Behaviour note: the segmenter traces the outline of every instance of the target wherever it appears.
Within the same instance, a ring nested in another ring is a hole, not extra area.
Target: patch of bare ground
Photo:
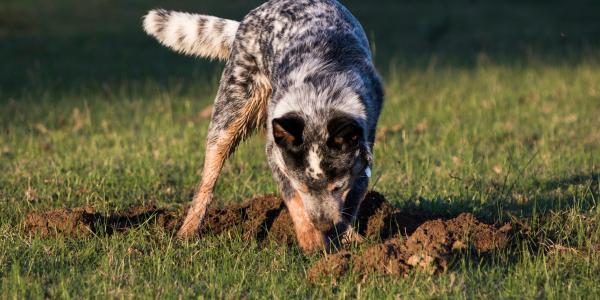
[[[508,241],[511,224],[498,227],[480,222],[471,214],[465,213],[450,219],[425,213],[406,212],[391,205],[384,196],[376,192],[369,192],[359,211],[355,230],[373,244],[360,253],[355,253],[345,250],[325,256],[308,271],[309,279],[316,282],[321,278],[336,278],[351,270],[365,276],[374,273],[401,276],[414,269],[424,270],[431,273],[445,270],[454,255],[464,249],[474,247],[480,254],[504,247]],[[174,233],[181,224],[185,209],[177,209],[150,204],[108,214],[98,213],[92,208],[58,209],[45,212],[32,212],[27,215],[24,222],[26,233],[49,238],[60,235],[78,238],[93,235],[118,233],[145,224],[158,227]],[[234,230],[240,231],[244,239],[255,239],[259,242],[269,239],[285,244],[292,245],[296,243],[292,221],[281,199],[274,196],[264,196],[251,199],[241,204],[230,205],[223,208],[210,208],[201,228],[201,235],[222,233]]]

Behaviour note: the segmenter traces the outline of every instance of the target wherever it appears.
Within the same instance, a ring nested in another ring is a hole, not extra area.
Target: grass
[[[235,236],[209,237],[201,241],[181,242],[166,233],[142,227],[121,235],[91,237],[86,239],[41,239],[24,235],[22,221],[27,211],[90,205],[106,212],[151,201],[161,204],[184,204],[199,179],[208,120],[196,117],[213,100],[221,65],[175,55],[140,33],[139,18],[146,9],[161,6],[238,18],[257,4],[250,1],[232,1],[226,6],[217,2],[90,1],[84,5],[68,0],[49,3],[9,0],[0,4],[0,193],[0,298],[173,298],[199,296],[214,298],[515,298],[598,298],[600,294],[600,205],[600,71],[598,5],[590,1],[535,3],[456,2],[450,4],[383,1],[375,6],[351,0],[348,5],[363,22],[374,43],[378,65],[385,78],[386,98],[375,155],[374,186],[397,205],[451,213],[466,211],[494,223],[518,216],[531,226],[532,235],[514,242],[518,247],[476,260],[461,256],[446,273],[433,276],[417,273],[404,278],[373,277],[363,281],[350,274],[334,286],[308,284],[304,272],[319,256],[304,256],[297,250],[272,244],[262,249]],[[277,191],[265,162],[261,133],[242,145],[226,165],[216,191],[218,205]]]

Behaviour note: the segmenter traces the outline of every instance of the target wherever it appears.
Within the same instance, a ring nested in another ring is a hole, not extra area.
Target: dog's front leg
[[[344,198],[345,198],[343,209],[343,216],[344,222],[348,228],[344,231],[342,236],[337,240],[339,246],[355,242],[359,242],[363,240],[362,236],[356,232],[352,226],[357,216],[360,207],[365,197],[368,190],[369,178],[366,174],[360,176],[353,185],[352,189],[348,193]]]
[[[235,149],[240,142],[247,137],[258,127],[263,123],[266,112],[266,104],[270,96],[270,86],[264,79],[263,75],[247,72],[247,76],[251,76],[250,84],[236,77],[234,69],[239,70],[252,69],[252,66],[245,65],[231,59],[226,67],[215,103],[208,134],[202,179],[195,194],[190,208],[182,226],[178,232],[178,237],[190,237],[198,233],[208,205],[212,202],[213,191],[225,160]]]
[[[317,229],[309,218],[304,206],[301,198],[298,192],[296,191],[289,197],[284,196],[284,200],[293,222],[296,235],[300,248],[305,252],[313,252],[319,250],[325,250],[327,246],[327,240],[325,235],[321,231]]]
[[[218,178],[224,162],[228,154],[231,143],[231,138],[222,137],[214,141],[208,140],[202,177],[201,182],[196,191],[191,205],[182,226],[179,230],[177,235],[180,237],[191,237],[197,233],[206,212],[207,207],[212,200],[213,192],[216,182]]]

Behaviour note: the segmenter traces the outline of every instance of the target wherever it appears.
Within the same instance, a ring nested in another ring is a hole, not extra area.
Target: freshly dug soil
[[[331,277],[336,278],[351,270],[363,276],[367,276],[371,274],[406,275],[410,270],[417,269],[432,273],[446,270],[453,255],[463,250],[472,249],[479,253],[486,253],[506,246],[512,228],[510,224],[506,224],[500,228],[479,222],[472,214],[464,213],[457,217],[446,220],[438,219],[423,223],[411,234],[406,239],[399,236],[371,246],[359,254],[343,251],[325,257],[319,261],[308,271],[308,276],[311,281],[317,282],[324,277]]]
[[[166,228],[175,228],[178,218],[174,212],[164,208],[158,208],[152,204],[134,207],[108,215],[104,215],[96,212],[94,208],[90,207],[69,209],[58,209],[46,212],[32,212],[27,215],[24,223],[26,232],[32,235],[38,235],[44,237],[58,236],[83,237],[95,234],[112,234],[116,232],[122,232],[132,227],[138,226],[147,222],[152,222],[160,225]]]
[[[92,208],[58,209],[46,212],[33,212],[28,214],[25,220],[25,229],[27,233],[44,237],[50,237],[60,235],[74,237],[84,237],[94,234],[112,234],[125,231],[143,224],[152,225],[174,233],[183,223],[184,213],[188,208],[178,209],[163,207],[158,207],[153,204],[149,204],[107,214],[98,213]],[[224,208],[213,208],[208,210],[201,228],[201,235],[208,234],[218,234],[232,230],[241,230],[244,237],[264,240],[268,235],[276,237],[278,241],[290,243],[295,239],[291,224],[292,222],[282,201],[274,196],[265,196],[252,199],[242,204],[230,205]]]
[[[453,254],[465,249],[475,249],[482,254],[505,246],[509,236],[510,224],[499,228],[479,222],[473,215],[465,213],[451,219],[420,212],[405,212],[391,205],[384,196],[376,192],[369,192],[360,209],[356,222],[356,231],[370,241],[378,242],[360,253],[354,253],[344,250],[326,256],[310,269],[308,275],[315,282],[322,278],[336,278],[351,270],[366,276],[373,273],[393,275],[403,275],[413,269],[420,269],[432,272],[446,269]],[[98,213],[92,208],[58,209],[46,212],[33,212],[27,215],[24,224],[27,233],[44,237],[67,236],[80,238],[92,235],[113,234],[146,224],[174,233],[181,226],[186,208],[178,209],[149,204],[107,214]],[[285,244],[292,245],[296,243],[295,235],[291,218],[282,200],[274,196],[264,196],[251,199],[244,203],[209,209],[201,228],[201,235],[222,233],[234,230],[240,232],[245,239],[255,239],[259,242],[269,239]]]
[[[423,222],[441,217],[441,216],[423,212],[407,212],[395,207],[381,194],[377,192],[369,192],[366,196],[361,206],[357,215],[356,226],[357,232],[369,239],[379,239],[384,240],[397,235],[408,235],[413,233]]]
[[[74,237],[83,237],[93,234],[111,234],[124,231],[142,224],[152,224],[168,231],[176,231],[183,221],[183,212],[188,208],[178,209],[166,207],[158,207],[153,204],[149,204],[107,214],[96,213],[94,208],[89,207],[69,209],[58,209],[46,212],[33,212],[28,214],[25,220],[25,228],[27,233],[39,235],[45,237],[59,235],[64,235]],[[296,242],[291,218],[283,202],[280,198],[271,195],[251,199],[242,204],[235,204],[220,208],[212,208],[208,210],[201,229],[201,234],[218,234],[232,230],[240,230],[245,238],[255,238],[260,241],[270,237],[277,241],[292,245]],[[359,211],[357,221],[357,229],[359,233],[368,238],[385,239],[398,234],[410,234],[424,221],[433,218],[429,215],[405,213],[394,207],[380,194],[376,192],[369,192]]]

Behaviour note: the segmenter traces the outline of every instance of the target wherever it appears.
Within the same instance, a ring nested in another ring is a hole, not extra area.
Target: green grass
[[[387,97],[379,128],[388,129],[375,146],[374,186],[397,205],[447,213],[472,212],[491,223],[517,217],[531,225],[532,234],[514,241],[515,247],[478,260],[460,256],[447,273],[433,276],[417,273],[401,278],[372,277],[363,282],[352,274],[341,279],[336,286],[309,284],[305,279],[306,270],[319,258],[273,244],[262,249],[235,236],[210,237],[196,242],[179,242],[167,233],[142,227],[121,235],[91,237],[81,240],[65,238],[43,239],[25,236],[22,222],[27,211],[91,205],[104,212],[152,201],[165,205],[186,203],[199,177],[208,122],[194,117],[213,100],[221,65],[179,56],[159,46],[140,31],[139,18],[145,10],[158,6],[200,11],[237,19],[256,4],[251,1],[210,2],[86,1],[85,5],[69,0],[47,2],[7,0],[0,4],[0,265],[0,298],[143,298],[207,296],[221,298],[395,298],[600,298],[600,59],[600,31],[598,3],[590,1],[538,3],[534,1],[507,3],[458,1],[452,4],[382,1],[376,6],[353,0],[348,3],[374,41],[378,67],[383,72]],[[276,191],[265,161],[261,133],[242,145],[226,165],[216,191],[216,206]],[[557,251],[553,244],[578,251]]]

